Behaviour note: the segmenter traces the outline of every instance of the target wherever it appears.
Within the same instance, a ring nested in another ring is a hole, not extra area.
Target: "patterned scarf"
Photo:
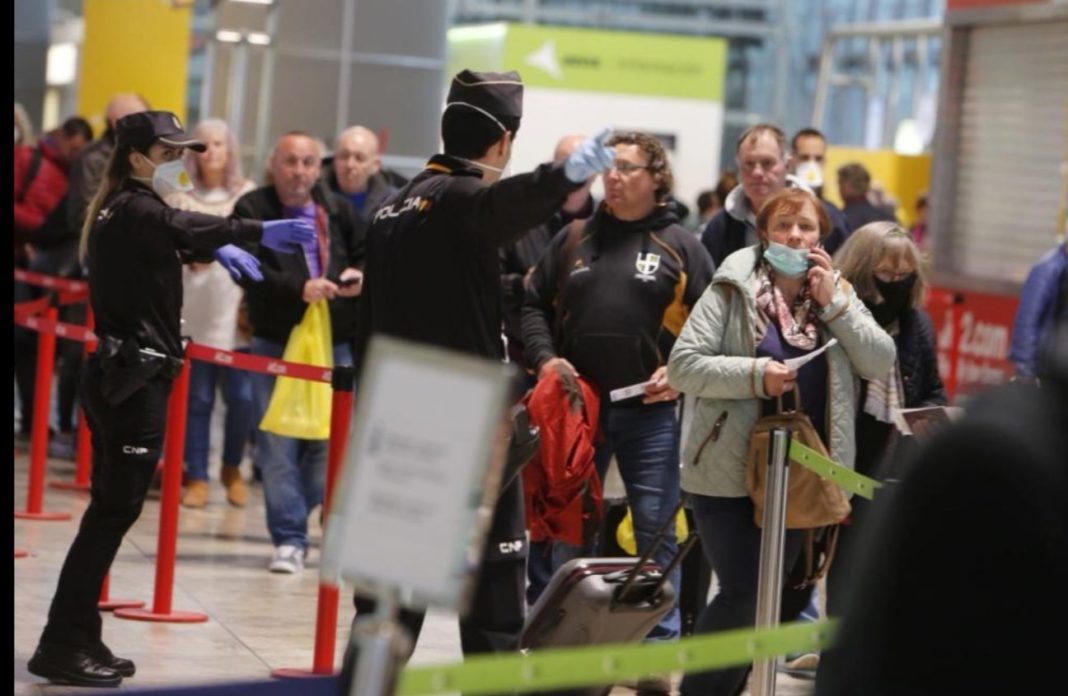
[[[903,383],[898,361],[895,360],[887,376],[879,379],[872,379],[867,381],[867,389],[863,405],[863,411],[883,423],[894,423],[893,414],[895,410],[904,407]],[[897,321],[884,328],[890,336],[896,337],[900,331]]]
[[[803,284],[791,308],[788,306],[781,292],[774,284],[774,270],[761,258],[755,276],[755,293],[759,335],[765,335],[769,319],[777,324],[786,343],[802,350],[812,350],[819,345],[819,335],[817,327],[817,309],[811,298],[808,283]]]

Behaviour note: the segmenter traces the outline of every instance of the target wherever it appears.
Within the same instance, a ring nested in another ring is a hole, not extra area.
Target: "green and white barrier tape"
[[[822,477],[829,479],[842,489],[870,500],[874,497],[874,491],[882,486],[880,482],[857,473],[852,470],[842,466],[795,440],[791,440],[789,455],[792,460],[816,473]]]
[[[755,661],[798,652],[814,652],[830,644],[835,626],[834,621],[792,623],[771,629],[744,629],[692,637],[673,642],[538,650],[525,654],[491,655],[472,657],[456,664],[409,667],[402,671],[397,691],[398,696],[418,696],[460,691],[466,696],[507,692],[525,692],[625,682],[650,675],[686,671],[700,671],[745,665]]]

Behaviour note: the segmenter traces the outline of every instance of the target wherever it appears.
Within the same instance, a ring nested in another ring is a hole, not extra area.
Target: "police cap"
[[[175,147],[186,147],[198,152],[203,152],[207,149],[205,144],[184,131],[180,122],[176,115],[167,111],[140,111],[123,117],[115,124],[118,142],[133,149],[146,150],[157,141]]]
[[[446,109],[463,109],[470,113],[473,118],[480,117],[492,119],[502,130],[513,131],[518,129],[522,113],[523,86],[520,75],[515,70],[503,73],[463,70],[453,78],[447,98]]]

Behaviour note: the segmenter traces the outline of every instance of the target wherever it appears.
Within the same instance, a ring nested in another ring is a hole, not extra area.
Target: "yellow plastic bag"
[[[633,522],[631,510],[629,505],[625,516],[618,526],[616,532],[616,540],[619,546],[630,555],[637,556],[637,549],[634,534]],[[688,537],[688,527],[684,509],[680,509],[676,518],[676,533],[677,543],[681,545]]]
[[[311,440],[329,440],[332,402],[331,386],[327,383],[310,381],[282,376],[277,378],[268,407],[259,427],[263,430],[287,437]],[[291,332],[282,359],[286,361],[328,368],[333,367],[332,340],[329,311],[326,299],[309,305],[301,322]]]

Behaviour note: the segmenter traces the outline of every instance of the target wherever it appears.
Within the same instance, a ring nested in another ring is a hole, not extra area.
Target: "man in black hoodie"
[[[656,137],[642,133],[616,135],[607,142],[616,148],[615,163],[605,174],[605,201],[584,226],[574,223],[558,234],[538,264],[528,286],[522,317],[523,336],[529,365],[543,377],[560,366],[593,381],[601,392],[600,428],[605,437],[594,456],[601,477],[614,453],[627,489],[639,554],[646,550],[664,520],[672,514],[679,500],[679,447],[676,408],[678,393],[666,384],[666,360],[689,312],[711,281],[714,267],[705,249],[680,222],[666,202],[673,182],[665,151]],[[677,605],[650,634],[651,639],[675,639],[681,630]],[[672,530],[653,556],[665,568],[678,546]],[[552,552],[555,568],[583,550],[556,543]],[[611,390],[644,383],[641,395],[610,403]],[[679,588],[679,571],[674,572],[671,582]]]

